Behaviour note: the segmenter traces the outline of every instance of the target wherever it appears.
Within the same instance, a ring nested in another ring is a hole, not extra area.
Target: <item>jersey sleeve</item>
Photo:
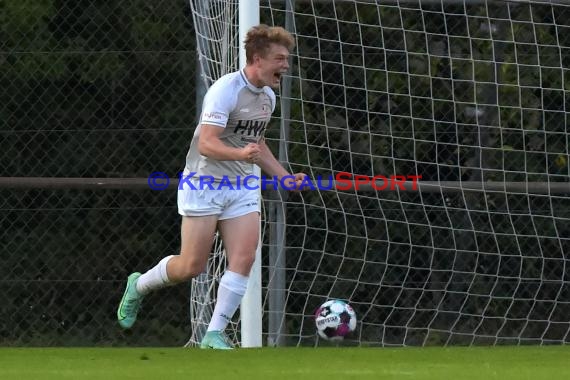
[[[222,127],[225,127],[228,121],[231,111],[235,108],[236,98],[235,90],[231,87],[231,82],[222,81],[213,84],[207,92],[203,100],[202,111],[200,119],[200,124],[210,124]]]

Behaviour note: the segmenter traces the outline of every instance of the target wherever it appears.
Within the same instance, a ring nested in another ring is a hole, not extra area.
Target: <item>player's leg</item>
[[[145,295],[154,290],[167,286],[190,280],[200,274],[205,269],[209,255],[213,244],[217,221],[217,215],[211,215],[209,216],[191,217],[183,216],[181,226],[181,249],[179,255],[173,255],[165,257],[153,268],[141,276],[137,282],[137,290],[140,294]]]
[[[219,229],[226,252],[228,264],[228,270],[244,277],[248,277],[255,259],[255,255],[259,242],[259,230],[260,216],[259,212],[252,212],[236,218],[222,220],[218,221]]]
[[[178,213],[183,216],[181,228],[181,248],[180,255],[165,257],[154,267],[142,275],[134,273],[129,276],[127,286],[117,312],[119,323],[123,328],[129,328],[134,324],[141,303],[144,296],[151,291],[162,287],[189,279],[198,274],[205,268],[213,241],[218,216],[222,211],[222,207],[215,199],[218,194],[216,192],[198,191],[189,187],[184,187],[177,192]]]
[[[143,274],[134,273],[129,276],[126,288],[117,313],[119,324],[124,328],[130,328],[135,322],[140,305],[144,296],[152,291],[171,285],[188,280],[196,276],[204,270],[213,244],[213,240],[216,229],[217,215],[194,217],[183,216],[181,226],[181,250],[179,255],[173,255],[165,257],[155,266]]]
[[[259,238],[259,213],[255,211],[239,217],[219,221],[218,225],[226,252],[228,267],[221,279],[219,284],[216,303],[206,336],[201,345],[204,349],[212,341],[217,342],[217,347],[209,346],[213,348],[226,348],[220,342],[224,337],[223,332],[232,318],[240,304],[247,288],[249,274],[254,261]]]

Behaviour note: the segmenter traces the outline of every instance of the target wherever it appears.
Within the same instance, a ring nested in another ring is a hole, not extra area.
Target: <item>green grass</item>
[[[0,348],[0,380],[82,379],[165,379],[169,380],[180,379],[225,379],[271,380],[276,379],[420,379],[447,380],[492,379],[509,380],[570,379],[570,346],[551,346],[547,347],[484,347],[462,348],[287,348],[239,349],[229,352],[176,348]]]

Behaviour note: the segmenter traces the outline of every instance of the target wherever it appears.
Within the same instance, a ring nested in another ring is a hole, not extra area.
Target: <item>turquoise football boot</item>
[[[126,288],[119,306],[117,313],[118,322],[122,328],[127,329],[132,327],[136,320],[138,311],[144,297],[138,293],[136,289],[136,283],[141,274],[136,272],[128,276]]]
[[[225,335],[222,331],[208,331],[205,335],[201,342],[200,347],[202,349],[211,349],[230,350],[234,348],[232,346]]]

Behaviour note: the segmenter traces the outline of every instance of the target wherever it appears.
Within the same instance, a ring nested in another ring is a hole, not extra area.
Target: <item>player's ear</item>
[[[262,56],[258,53],[254,53],[253,56],[253,63],[256,64],[261,60]]]

